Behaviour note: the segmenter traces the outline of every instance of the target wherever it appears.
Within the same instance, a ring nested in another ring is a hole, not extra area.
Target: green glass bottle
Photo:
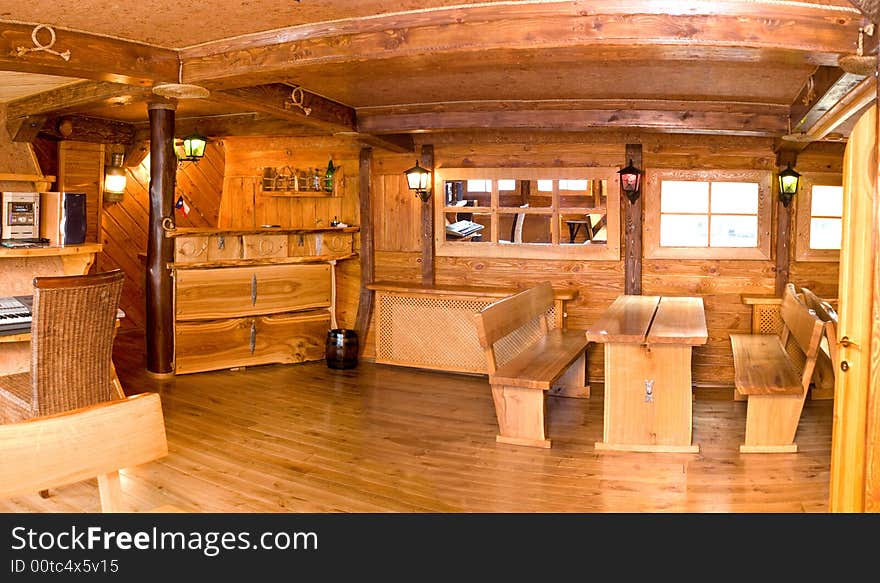
[[[334,178],[335,168],[331,159],[328,164],[324,179],[324,190],[327,192],[333,192],[333,182]]]

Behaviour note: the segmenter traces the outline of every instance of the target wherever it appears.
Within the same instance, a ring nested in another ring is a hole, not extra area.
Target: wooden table
[[[649,452],[699,452],[699,445],[692,444],[692,401],[691,358],[692,346],[706,344],[708,336],[702,299],[698,297],[666,297],[621,295],[613,302],[595,325],[586,332],[590,341],[604,344],[605,374],[603,441],[595,444],[595,450],[615,450]]]

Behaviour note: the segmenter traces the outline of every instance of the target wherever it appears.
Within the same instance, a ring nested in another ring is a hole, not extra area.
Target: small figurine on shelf
[[[330,223],[330,226],[333,227],[337,227],[340,223],[337,219],[337,218],[335,215],[333,219]]]
[[[315,191],[322,191],[321,180],[321,171],[318,167],[313,169],[311,189]]]
[[[335,170],[331,157],[325,174],[324,183],[324,190],[327,192],[333,192],[333,182]]]

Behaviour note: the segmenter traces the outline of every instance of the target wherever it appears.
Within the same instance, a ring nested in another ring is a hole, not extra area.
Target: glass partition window
[[[842,230],[843,188],[839,184],[839,177],[806,177],[797,199],[797,222],[796,259],[807,261],[838,261],[841,243]]]
[[[533,257],[538,258],[550,257],[619,258],[619,189],[615,168],[574,169],[570,168],[536,169],[439,169],[435,175],[443,200],[442,208],[436,210],[446,232],[436,229],[437,255],[472,255]]]
[[[646,210],[648,256],[654,258],[769,258],[769,173],[744,172],[740,175],[734,171],[717,172],[657,171],[648,179]]]

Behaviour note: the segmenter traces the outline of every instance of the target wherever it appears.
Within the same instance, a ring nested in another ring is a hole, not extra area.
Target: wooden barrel
[[[338,369],[346,369],[353,368],[357,365],[358,357],[358,339],[356,331],[349,329],[331,329],[328,333],[326,344],[326,363],[329,368]]]

